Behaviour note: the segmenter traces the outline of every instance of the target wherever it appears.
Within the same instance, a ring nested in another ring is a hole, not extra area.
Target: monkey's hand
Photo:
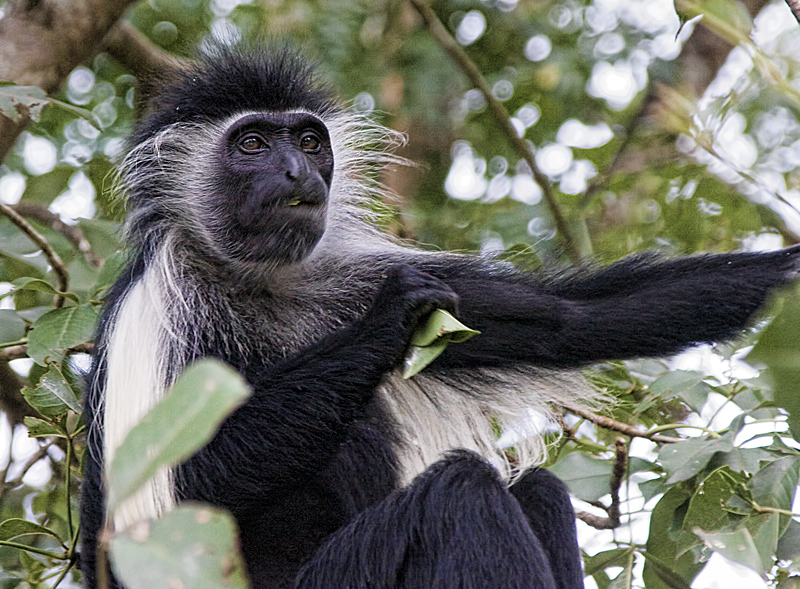
[[[395,339],[397,345],[395,361],[399,362],[407,348],[413,334],[417,328],[437,308],[447,310],[455,315],[458,304],[459,297],[446,283],[407,264],[399,264],[390,268],[386,273],[386,277],[364,319],[369,328],[375,334],[380,333]]]

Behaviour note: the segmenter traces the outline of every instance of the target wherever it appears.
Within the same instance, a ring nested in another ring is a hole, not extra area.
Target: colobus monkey
[[[500,262],[473,256],[424,251],[398,243],[374,229],[365,203],[379,190],[366,173],[389,158],[373,146],[387,142],[387,132],[337,104],[309,67],[291,51],[219,49],[168,83],[134,131],[121,174],[130,210],[126,233],[133,253],[129,266],[110,291],[100,325],[86,404],[89,450],[82,504],[82,561],[87,587],[96,587],[96,544],[106,517],[120,530],[141,518],[157,516],[179,501],[199,500],[229,509],[240,526],[242,548],[253,587],[456,589],[573,589],[583,586],[573,513],[565,487],[547,471],[535,468],[542,452],[536,436],[516,443],[514,468],[496,445],[496,428],[518,425],[530,407],[545,412],[550,400],[569,407],[592,395],[574,369],[600,360],[673,354],[691,345],[735,338],[774,287],[786,283],[800,268],[800,249],[658,260],[650,256],[629,258],[598,272],[576,272],[548,281]],[[211,443],[184,464],[161,474],[113,515],[104,512],[103,472],[123,437],[191,361],[208,356],[220,358],[239,370],[255,390],[251,400],[227,419]],[[434,308],[447,308],[482,335],[449,348],[421,374],[404,381],[397,372],[413,330]]]

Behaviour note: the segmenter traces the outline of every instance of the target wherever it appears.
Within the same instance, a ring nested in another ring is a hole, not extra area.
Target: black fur
[[[407,484],[400,484],[401,452],[415,441],[403,439],[402,416],[388,406],[393,398],[379,394],[402,359],[412,331],[434,307],[450,309],[482,335],[449,348],[417,381],[436,406],[440,386],[467,403],[498,404],[496,383],[519,381],[522,389],[536,368],[575,368],[604,359],[669,355],[694,344],[735,338],[772,291],[798,273],[800,248],[765,254],[730,254],[661,261],[650,257],[633,257],[598,272],[578,272],[548,281],[500,263],[470,256],[426,253],[379,239],[350,216],[338,218],[314,253],[296,260],[272,248],[264,264],[225,252],[225,240],[252,222],[237,216],[225,183],[206,182],[204,194],[185,195],[190,176],[150,155],[129,163],[130,240],[137,254],[110,293],[97,336],[97,354],[85,405],[90,449],[82,501],[82,563],[87,588],[96,586],[96,543],[104,518],[102,411],[106,372],[105,353],[127,293],[160,263],[159,252],[169,242],[173,284],[185,305],[168,298],[166,313],[181,336],[162,353],[174,361],[165,377],[170,380],[191,360],[208,355],[224,359],[242,373],[253,387],[254,397],[227,420],[211,443],[175,471],[177,499],[205,501],[231,510],[240,526],[243,552],[254,587],[363,588],[500,588],[575,589],[583,585],[573,514],[565,486],[543,469],[526,472],[509,488],[482,456],[455,448]],[[168,125],[190,123],[195,131],[178,128],[176,137],[159,145],[159,155],[179,164],[192,156],[192,133],[250,111],[308,110],[323,118],[339,111],[327,94],[314,85],[312,72],[293,55],[225,52],[169,85],[132,137],[138,149]],[[226,229],[192,233],[216,222],[183,205],[200,201],[205,211],[217,198],[219,211],[229,206]],[[226,155],[212,152],[196,169],[224,170]],[[299,236],[287,232],[283,248],[294,253],[309,233],[303,228]],[[266,206],[258,222],[265,234],[280,230]],[[237,191],[247,207],[262,195]],[[363,231],[364,245],[348,234]]]

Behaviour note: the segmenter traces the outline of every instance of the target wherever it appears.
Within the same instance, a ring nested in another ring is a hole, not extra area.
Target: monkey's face
[[[217,242],[228,256],[245,262],[279,264],[296,262],[308,256],[323,234],[334,164],[330,138],[326,126],[316,116],[301,112],[247,114],[233,122],[225,133],[219,150],[221,169],[217,175],[216,197],[213,204]]]

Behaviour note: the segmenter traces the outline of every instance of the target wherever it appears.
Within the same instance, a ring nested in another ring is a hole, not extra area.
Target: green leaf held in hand
[[[437,309],[430,316],[424,325],[418,328],[412,336],[411,343],[404,363],[403,378],[407,379],[417,374],[441,354],[449,343],[460,343],[480,333],[465,326],[449,313],[441,309]]]

